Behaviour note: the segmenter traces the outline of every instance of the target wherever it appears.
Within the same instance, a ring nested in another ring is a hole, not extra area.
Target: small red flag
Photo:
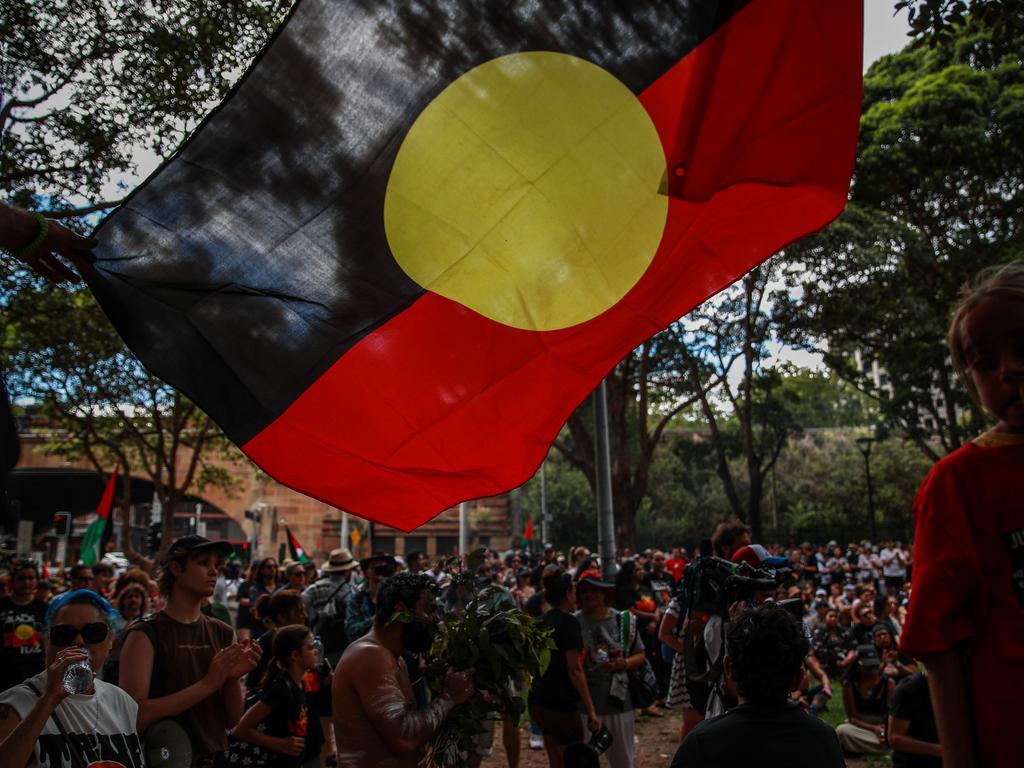
[[[526,540],[532,541],[534,537],[534,531],[532,522],[532,518],[527,518],[527,520],[524,532],[523,537]]]

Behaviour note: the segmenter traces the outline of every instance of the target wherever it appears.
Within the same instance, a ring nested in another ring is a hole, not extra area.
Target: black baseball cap
[[[877,649],[872,645],[861,645],[857,647],[856,652],[858,662],[861,666],[872,667],[877,667],[881,666],[881,659]]]
[[[176,558],[193,554],[200,550],[207,549],[213,549],[228,557],[234,551],[234,547],[227,541],[212,541],[202,536],[192,534],[184,536],[176,540],[169,549],[164,559],[164,563]]]

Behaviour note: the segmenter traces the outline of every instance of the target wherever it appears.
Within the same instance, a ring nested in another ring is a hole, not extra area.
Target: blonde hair
[[[971,378],[968,374],[968,365],[961,332],[961,327],[969,312],[981,301],[994,295],[999,294],[1024,302],[1024,261],[1016,260],[1005,264],[995,265],[981,270],[974,279],[965,283],[961,290],[960,302],[953,314],[947,336],[949,348],[953,366],[958,376],[972,398],[978,403],[978,394]]]

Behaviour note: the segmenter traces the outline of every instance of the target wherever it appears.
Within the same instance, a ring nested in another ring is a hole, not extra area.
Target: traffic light
[[[147,548],[151,554],[159,550],[162,539],[162,523],[158,522],[150,525],[147,530],[146,541]]]
[[[66,537],[70,534],[71,528],[71,517],[69,513],[65,512],[59,512],[54,514],[53,521],[56,534],[59,537]]]

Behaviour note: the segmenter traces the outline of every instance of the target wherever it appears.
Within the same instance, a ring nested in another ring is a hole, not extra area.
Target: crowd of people
[[[474,576],[505,591],[508,601],[550,629],[555,646],[547,671],[527,684],[531,725],[552,766],[594,766],[602,754],[612,768],[632,767],[635,719],[681,709],[681,733],[672,768],[766,763],[793,766],[842,766],[845,754],[893,753],[893,765],[1009,768],[1020,764],[1016,732],[1024,672],[1024,512],[1019,496],[1024,443],[1024,264],[1016,262],[984,272],[967,291],[950,324],[949,347],[955,370],[996,426],[935,464],[914,502],[916,552],[896,541],[763,547],[740,522],[722,523],[696,554],[682,550],[625,553],[601,564],[584,545],[561,551],[487,553]],[[144,767],[148,759],[203,768],[255,765],[362,768],[418,765],[451,714],[475,693],[474,669],[446,670],[440,686],[427,687],[423,669],[441,619],[466,609],[466,596],[445,566],[433,568],[421,553],[375,553],[357,562],[348,550],[338,549],[318,568],[310,563],[257,561],[243,577],[228,544],[191,535],[173,542],[156,572],[80,564],[52,578],[31,558],[14,561],[0,587],[0,768]],[[58,252],[87,270],[73,255],[90,243],[43,222],[25,257],[29,265],[54,279],[73,274],[52,255]],[[510,768],[519,762],[518,733],[507,716],[501,729]],[[838,706],[833,686],[840,685],[844,721],[833,729],[815,716]],[[453,764],[476,766],[489,747],[483,738],[477,755],[458,755]]]
[[[370,754],[381,760],[405,744],[413,757],[437,731],[451,707],[471,692],[472,678],[452,676],[450,702],[438,704],[424,683],[421,660],[431,645],[381,623],[396,611],[427,600],[424,616],[457,615],[465,599],[451,577],[462,564],[432,565],[423,553],[376,553],[357,561],[348,549],[336,549],[321,565],[264,558],[243,569],[226,544],[188,535],[173,545],[155,579],[139,567],[118,570],[107,561],[43,578],[40,564],[24,559],[13,562],[0,605],[4,633],[0,737],[35,732],[35,761],[46,768],[76,765],[71,754],[62,763],[45,737],[58,708],[70,733],[86,720],[86,697],[61,694],[60,672],[87,654],[98,676],[96,692],[119,703],[90,746],[82,730],[80,754],[141,766],[143,742],[138,736],[169,720],[187,734],[195,765],[260,765],[289,766],[365,765]],[[545,676],[533,681],[528,692],[530,745],[544,750],[552,766],[580,764],[579,745],[605,739],[604,757],[613,768],[632,765],[636,718],[681,715],[681,741],[705,718],[715,685],[697,665],[708,658],[705,647],[688,647],[708,618],[689,614],[683,575],[692,558],[685,548],[620,553],[607,581],[600,560],[584,545],[560,551],[549,545],[539,552],[485,550],[475,574],[479,582],[501,586],[512,604],[550,629],[557,648]],[[838,728],[838,740],[848,754],[877,754],[898,746],[920,752],[920,742],[935,743],[934,729],[919,734],[926,696],[901,697],[896,682],[927,689],[915,663],[897,650],[905,619],[912,554],[900,541],[757,547],[743,523],[720,524],[710,541],[715,556],[736,564],[773,568],[783,575],[767,601],[799,605],[787,613],[806,641],[806,674],[788,698],[811,715],[829,710],[835,682],[849,720]],[[655,685],[649,701],[637,702],[628,675],[646,667]],[[511,766],[518,762],[519,731],[506,720],[501,734]],[[391,702],[375,714],[364,711],[366,701]],[[26,694],[26,683],[40,690],[36,701]]]

